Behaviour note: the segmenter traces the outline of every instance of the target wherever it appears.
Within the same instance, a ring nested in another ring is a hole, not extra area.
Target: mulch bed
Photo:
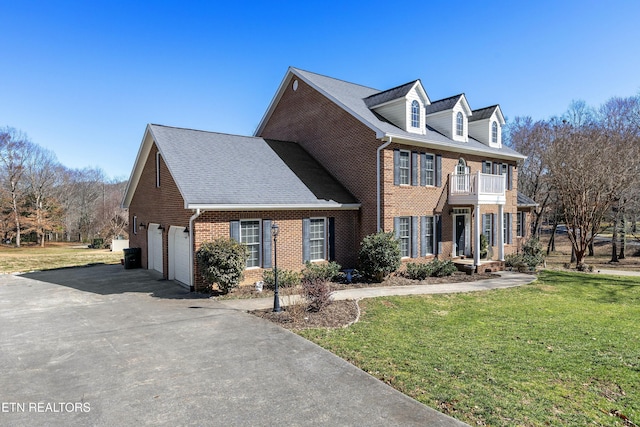
[[[352,300],[340,301],[334,301],[329,305],[319,312],[307,312],[303,304],[282,307],[283,312],[275,313],[270,309],[254,310],[249,313],[275,323],[284,328],[291,330],[297,330],[311,328],[336,328],[348,326],[357,320],[359,311],[356,301]],[[408,279],[398,275],[391,276],[381,283],[354,283],[348,284],[330,283],[331,291],[353,288],[392,286],[423,285],[457,282],[468,282],[486,279],[499,276],[488,273],[469,275],[460,272],[448,277],[430,277],[421,281]],[[264,297],[273,296],[273,291],[256,292],[252,287],[237,288],[232,292],[241,298]],[[284,289],[285,293],[293,290]]]

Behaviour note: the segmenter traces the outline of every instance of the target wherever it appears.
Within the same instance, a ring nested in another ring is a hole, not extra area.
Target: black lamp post
[[[279,231],[278,225],[274,222],[271,227],[271,233],[273,237],[274,245],[274,276],[275,284],[274,299],[274,303],[273,312],[281,312],[281,309],[279,299],[278,275],[277,264],[277,238]]]

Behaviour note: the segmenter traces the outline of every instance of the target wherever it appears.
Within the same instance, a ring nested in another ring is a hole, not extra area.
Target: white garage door
[[[187,286],[190,286],[189,251],[190,251],[189,238],[189,233],[184,231],[186,227],[176,226],[171,226],[169,230],[169,245],[168,249],[169,261],[169,280],[175,280]]]
[[[158,228],[159,224],[150,223],[148,227],[148,269],[157,271],[163,274],[163,247],[162,230]]]

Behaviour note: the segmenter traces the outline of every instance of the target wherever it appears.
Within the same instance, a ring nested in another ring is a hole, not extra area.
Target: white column
[[[475,207],[475,218],[474,237],[475,235],[474,242],[474,266],[480,266],[480,245],[481,223],[481,217],[480,206],[478,203]]]
[[[504,238],[505,240],[504,231],[504,208],[502,204],[498,204],[498,228],[497,232],[498,238],[498,257],[500,261],[504,261]]]

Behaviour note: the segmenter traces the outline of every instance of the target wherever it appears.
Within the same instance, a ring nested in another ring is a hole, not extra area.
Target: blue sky
[[[289,65],[379,89],[388,89],[420,77],[432,101],[464,92],[473,110],[499,103],[508,119],[527,115],[539,120],[563,113],[572,100],[584,100],[595,107],[613,96],[631,96],[640,93],[640,2],[636,0],[584,1],[351,1],[271,1],[267,2],[165,1],[0,1],[0,126],[12,126],[27,133],[32,141],[55,152],[60,162],[71,168],[100,167],[112,178],[128,179],[146,124],[151,123],[247,135],[252,135]]]

